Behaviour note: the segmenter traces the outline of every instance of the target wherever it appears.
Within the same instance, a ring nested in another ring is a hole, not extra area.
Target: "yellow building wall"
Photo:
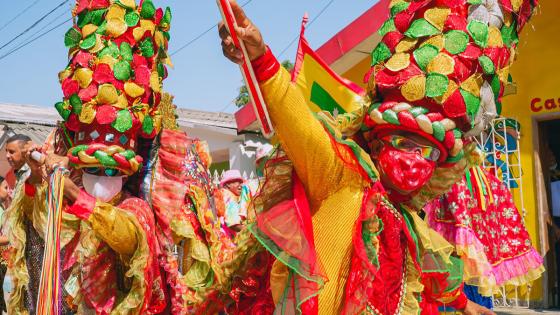
[[[541,247],[540,241],[539,210],[537,200],[534,151],[535,151],[534,137],[537,130],[533,130],[533,122],[535,118],[547,116],[554,112],[560,112],[560,80],[557,75],[560,74],[560,0],[541,0],[540,5],[536,14],[520,36],[520,43],[516,62],[511,70],[512,79],[517,85],[517,93],[504,98],[502,115],[518,120],[521,126],[520,150],[523,173],[523,196],[526,213],[525,222],[534,244],[540,251]],[[542,298],[542,281],[536,281],[533,286],[532,299]],[[518,207],[522,206],[518,203]]]
[[[535,246],[540,252],[538,210],[536,192],[536,182],[534,177],[533,140],[532,119],[537,115],[543,115],[553,112],[560,112],[560,0],[540,0],[540,4],[536,14],[521,34],[517,60],[511,70],[514,81],[517,85],[517,94],[508,96],[503,99],[503,116],[513,118],[519,121],[521,125],[521,134],[520,145],[523,174],[522,178],[524,205],[527,214],[525,218],[526,225]],[[364,59],[342,75],[344,77],[364,87],[363,76],[369,70],[371,58],[364,55]],[[542,300],[542,286],[539,280],[533,284],[532,295],[532,300]],[[519,209],[521,209],[520,199],[516,197]]]

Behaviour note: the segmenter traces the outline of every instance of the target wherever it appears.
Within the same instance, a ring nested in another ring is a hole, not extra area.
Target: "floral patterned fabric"
[[[491,173],[478,167],[470,169],[459,183],[452,187],[451,191],[425,208],[429,225],[441,234],[450,242],[456,246],[456,250],[465,262],[465,281],[469,284],[478,286],[482,295],[490,295],[495,287],[506,284],[523,285],[537,279],[543,271],[542,258],[533,247],[530,237],[524,225],[523,219],[515,205],[511,194],[507,188]]]

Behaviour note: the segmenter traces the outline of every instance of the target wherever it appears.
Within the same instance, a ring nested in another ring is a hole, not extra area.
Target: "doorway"
[[[541,242],[546,242],[545,248],[550,249],[545,257],[547,273],[547,277],[545,285],[549,289],[544,292],[548,295],[547,307],[560,308],[560,119],[551,117],[546,117],[550,120],[537,121],[538,132],[535,132],[537,144],[535,147],[540,165],[537,170],[537,182],[540,182],[537,196],[541,217],[550,218],[550,223],[546,225],[541,224],[541,233],[546,233],[546,237],[541,237]],[[549,221],[543,218],[543,221]]]

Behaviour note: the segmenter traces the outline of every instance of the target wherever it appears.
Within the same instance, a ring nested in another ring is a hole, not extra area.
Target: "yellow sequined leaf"
[[[507,66],[503,68],[498,70],[497,73],[497,74],[499,78],[502,83],[508,82],[510,72],[510,68],[511,67]]]
[[[110,6],[108,10],[105,18],[106,20],[115,19],[120,19],[124,20],[124,17],[126,13],[126,9],[116,4],[114,4]]]
[[[105,46],[102,39],[100,34],[96,34],[96,42],[94,46],[88,51],[93,54],[94,54],[102,50]]]
[[[500,30],[494,26],[490,26],[489,28],[489,32],[488,47],[494,48],[499,47],[503,47],[504,43],[503,44],[503,39]]]
[[[120,3],[126,7],[134,10],[135,8],[136,10],[136,4],[135,0],[120,0]]]
[[[511,0],[512,7],[514,12],[519,12],[519,10],[521,7],[523,3],[523,0]]]
[[[140,27],[144,29],[146,31],[150,31],[151,35],[153,35],[155,31],[155,25],[151,20],[147,20],[144,19],[140,20]]]
[[[135,40],[136,41],[140,41],[140,40],[143,36],[146,31],[145,29],[140,26],[139,26],[133,29],[133,36]]]
[[[124,20],[124,18],[118,19],[120,18],[113,18],[107,20],[106,32],[111,36],[114,38],[116,38],[120,36],[126,32],[128,27],[127,26]]]
[[[161,92],[162,83],[161,82],[159,75],[156,71],[153,71],[150,76],[150,88],[155,92]]]
[[[420,100],[425,97],[426,89],[426,78],[423,76],[416,76],[408,80],[401,88],[401,92],[403,96],[407,100],[411,102]]]
[[[109,65],[112,70],[113,68],[113,67],[117,62],[118,60],[115,58],[109,55],[105,55],[96,61],[99,64],[105,64]]]
[[[156,31],[154,38],[157,46],[160,47],[165,47],[165,44],[166,40],[162,32],[160,31]]]
[[[117,108],[120,109],[126,109],[128,106],[128,100],[125,94],[123,93],[118,96],[118,100],[114,103],[112,103],[112,106]]]
[[[435,97],[434,99],[438,104],[442,104],[457,90],[458,86],[456,82],[452,80],[449,80],[448,88],[446,92],[442,96],[438,97]]]
[[[59,80],[60,83],[73,74],[72,70],[68,69],[66,69],[64,70],[59,72],[58,76]]]
[[[97,103],[102,105],[105,104],[113,104],[117,102],[118,98],[118,94],[116,88],[111,84],[104,84],[98,87]]]
[[[398,71],[402,70],[406,68],[410,65],[410,55],[405,53],[398,53],[394,55],[387,61],[386,66],[387,70],[388,69],[395,72]]]
[[[444,53],[440,53],[428,64],[427,69],[428,74],[432,72],[448,75],[454,72],[455,61],[452,57]]]
[[[153,119],[154,128],[156,129],[156,133],[159,133],[160,129],[161,131],[162,121],[162,116],[158,114],[154,116]]]
[[[473,74],[473,75],[463,82],[461,84],[461,88],[466,91],[476,96],[476,97],[480,97],[480,90],[482,86],[484,81],[481,75],[479,74]]]
[[[145,91],[144,88],[140,86],[133,82],[126,82],[124,85],[124,89],[126,94],[131,97],[134,98],[139,97],[143,95]]]
[[[398,43],[395,49],[396,54],[397,53],[400,53],[407,52],[413,49],[416,45],[418,41],[418,39],[416,39],[405,37]]]
[[[424,18],[431,24],[439,30],[442,31],[444,27],[444,25],[451,11],[449,8],[445,7],[433,7],[435,8],[428,9],[424,14]]]
[[[97,26],[93,24],[88,24],[84,26],[81,31],[82,31],[82,37],[85,38],[92,34],[97,30],[98,26]]]
[[[87,103],[82,106],[82,108],[79,117],[80,122],[84,123],[85,124],[91,124],[95,118],[96,112],[92,105],[93,104]]]
[[[428,44],[433,46],[437,47],[440,52],[443,49],[444,45],[444,36],[442,35],[437,35],[432,37],[431,37],[422,43],[421,46],[428,45]]]
[[[74,73],[74,80],[76,80],[79,84],[81,88],[87,88],[90,84],[92,81],[93,72],[91,69],[85,68],[78,68]]]

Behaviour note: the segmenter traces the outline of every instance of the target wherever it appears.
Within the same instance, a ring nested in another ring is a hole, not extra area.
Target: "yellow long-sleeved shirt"
[[[288,157],[293,161],[295,170],[304,185],[310,204],[316,250],[329,281],[319,295],[319,314],[336,314],[340,312],[344,295],[344,291],[349,271],[352,251],[352,239],[353,229],[360,212],[364,190],[369,184],[361,175],[349,168],[345,168],[345,164],[338,156],[331,142],[330,136],[308,107],[302,94],[290,81],[290,76],[286,70],[281,69],[274,76],[260,85],[278,138]]]

